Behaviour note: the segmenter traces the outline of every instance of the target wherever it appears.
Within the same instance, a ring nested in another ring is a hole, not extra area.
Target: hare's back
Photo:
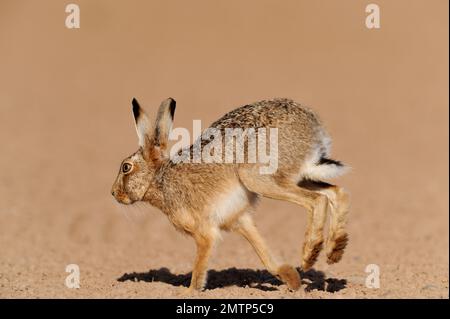
[[[211,126],[223,130],[227,128],[278,128],[278,136],[277,150],[278,158],[278,173],[284,176],[292,175],[294,179],[308,178],[312,180],[326,179],[338,176],[345,172],[346,168],[341,162],[329,159],[331,140],[316,114],[311,110],[289,99],[272,99],[258,102],[240,107],[226,114]],[[243,165],[248,172],[259,169],[259,165]]]
[[[309,109],[289,99],[274,99],[272,100],[265,100],[242,106],[229,112],[212,124],[211,126],[219,129],[232,128],[240,128],[244,129],[249,128],[276,127],[280,129],[288,128],[291,129],[292,127],[308,131],[313,130],[318,127],[320,123],[316,115]]]
[[[210,126],[223,130],[227,128],[239,128],[243,129],[254,128],[278,128],[278,150],[281,156],[285,154],[289,154],[300,159],[304,158],[316,145],[321,144],[323,139],[326,134],[318,117],[309,109],[292,100],[278,98],[280,99],[265,100],[242,106],[226,114]]]
[[[327,136],[317,116],[310,109],[299,104],[289,99],[275,99],[271,100],[265,100],[242,106],[226,114],[210,126],[223,131],[228,128],[235,129],[244,129],[254,128],[257,137],[258,135],[258,128],[277,128],[278,140],[278,153],[280,157],[280,165],[294,165],[296,168],[312,152],[318,149],[323,153],[328,153],[323,151],[326,142]],[[209,142],[208,138],[201,141],[204,145]],[[247,142],[245,148],[247,150]]]

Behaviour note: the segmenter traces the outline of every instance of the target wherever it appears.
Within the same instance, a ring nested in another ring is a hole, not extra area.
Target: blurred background
[[[247,242],[235,234],[225,234],[209,266],[225,279],[226,288],[206,290],[203,297],[386,297],[448,297],[449,224],[448,217],[448,0],[376,1],[381,10],[381,29],[367,29],[365,25],[367,1],[233,0],[105,1],[73,0],[80,7],[80,29],[69,29],[65,27],[67,1],[24,1],[0,0],[0,254],[0,297],[175,297],[180,289],[175,283],[191,270],[195,249],[193,241],[176,232],[163,214],[152,208],[125,210],[116,206],[109,191],[123,159],[138,148],[130,107],[131,98],[136,97],[151,115],[163,99],[170,96],[178,100],[174,126],[192,129],[192,119],[201,119],[205,126],[237,106],[272,97],[289,97],[316,110],[333,137],[333,157],[353,166],[350,174],[336,181],[352,193],[352,208],[349,218],[350,243],[341,263],[328,267],[322,255],[313,272],[303,275],[312,292],[287,293],[282,286],[261,282],[266,289],[252,286],[236,276],[252,277],[251,271],[264,268]],[[258,226],[276,255],[298,266],[306,221],[305,210],[292,204],[264,199],[255,215]],[[78,263],[81,273],[81,289],[69,289],[64,285],[66,264]],[[365,285],[367,264],[378,264],[381,272],[381,288],[369,290]]]

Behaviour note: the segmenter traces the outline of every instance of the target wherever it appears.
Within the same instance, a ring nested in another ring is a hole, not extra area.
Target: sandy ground
[[[136,95],[151,114],[163,98],[174,96],[178,103],[174,126],[192,128],[192,119],[201,119],[205,125],[237,106],[270,97],[290,97],[317,110],[334,138],[333,156],[354,167],[351,173],[335,182],[351,191],[352,205],[348,226],[351,241],[340,264],[327,266],[323,254],[313,270],[303,274],[303,289],[293,293],[266,273],[248,243],[236,234],[225,234],[211,261],[208,289],[198,296],[208,298],[448,298],[449,269],[448,170],[448,1],[377,1],[382,11],[382,28],[370,31],[364,27],[366,1],[225,1],[81,1],[81,30],[65,29],[64,1],[1,1],[0,11],[0,297],[51,298],[156,298],[176,297],[188,282],[194,254],[194,241],[176,232],[162,214],[151,207],[124,211],[114,203],[109,191],[122,159],[136,150],[137,142],[128,103]],[[258,227],[278,257],[298,266],[306,219],[305,210],[292,204],[264,199],[256,213]],[[79,265],[81,289],[68,289],[65,285],[66,264]],[[367,289],[365,268],[372,263],[380,268],[380,289]]]

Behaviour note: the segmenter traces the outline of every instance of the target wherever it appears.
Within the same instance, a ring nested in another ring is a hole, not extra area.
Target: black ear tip
[[[169,101],[170,113],[173,120],[174,116],[174,115],[176,107],[176,102],[173,98],[169,97],[167,100]]]
[[[137,98],[133,98],[132,102],[133,110],[133,114],[136,120],[139,117],[140,113],[140,106],[137,100],[135,99]]]

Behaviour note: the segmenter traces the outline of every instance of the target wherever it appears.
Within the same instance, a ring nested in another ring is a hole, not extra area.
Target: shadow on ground
[[[208,279],[206,289],[213,289],[226,287],[228,286],[249,287],[266,291],[274,291],[279,289],[277,287],[283,284],[282,282],[273,276],[266,270],[240,269],[231,268],[223,270],[208,270]],[[191,279],[191,273],[183,274],[172,274],[168,268],[161,268],[159,269],[153,269],[147,272],[137,273],[126,273],[117,279],[119,282],[130,281],[161,282],[176,286],[183,286],[188,287]],[[323,272],[312,269],[305,272],[297,268],[299,272],[302,280],[302,284],[305,285],[305,291],[317,290],[331,292],[336,292],[345,288],[347,283],[346,279],[326,278]]]

